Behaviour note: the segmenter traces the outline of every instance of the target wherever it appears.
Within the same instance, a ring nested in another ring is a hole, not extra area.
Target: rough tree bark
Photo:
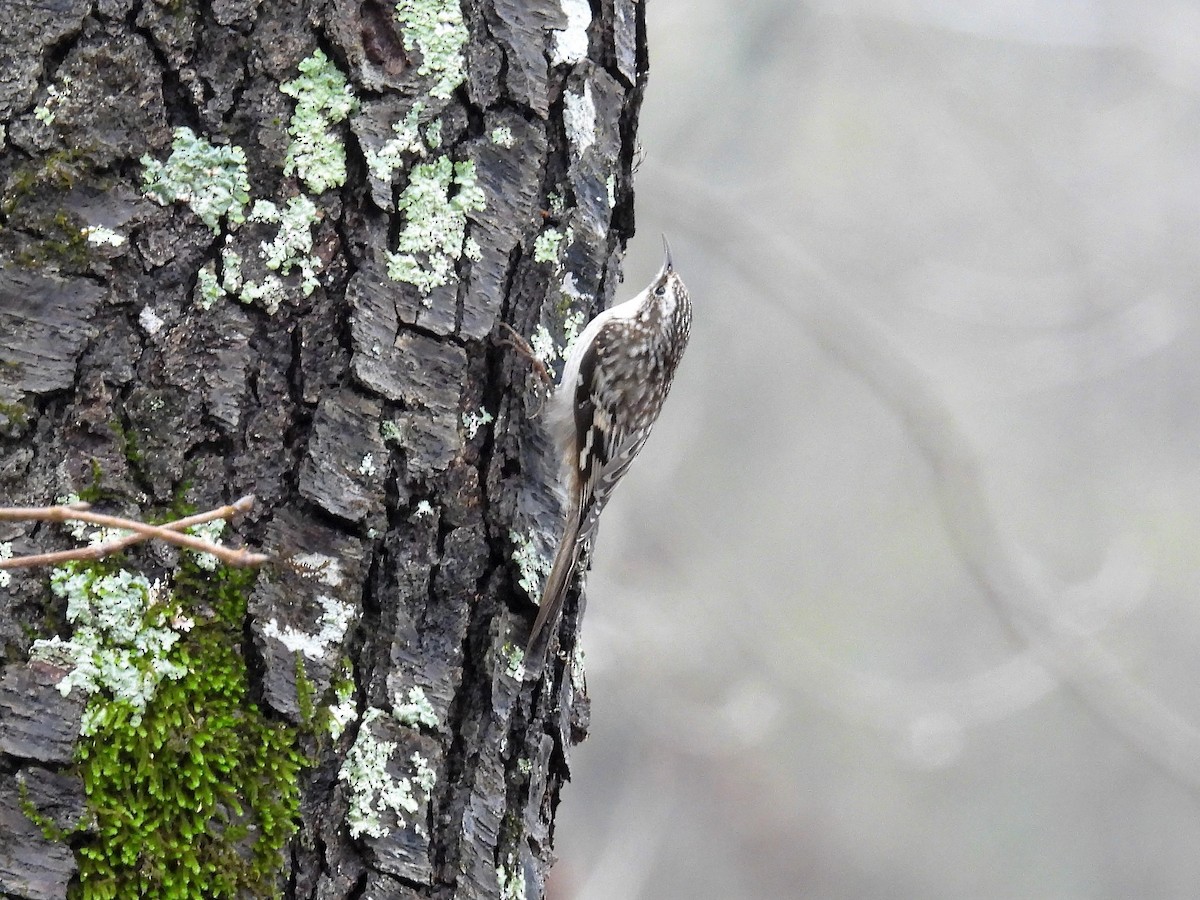
[[[540,400],[527,362],[498,340],[497,321],[508,320],[547,356],[612,295],[631,218],[635,126],[646,70],[642,3],[630,0],[442,0],[291,2],[279,0],[7,0],[0,37],[0,505],[41,505],[74,491],[104,510],[150,520],[255,494],[258,505],[225,539],[262,548],[278,557],[252,582],[166,547],[145,546],[79,576],[162,579],[171,599],[147,590],[138,628],[170,638],[141,717],[108,681],[62,692],[71,667],[46,639],[77,640],[87,619],[47,588],[47,571],[18,571],[0,592],[0,894],[27,899],[85,896],[486,897],[542,897],[560,788],[588,717],[581,672],[571,654],[580,603],[569,604],[562,649],[540,683],[523,682],[519,665],[541,561],[549,554],[560,514],[535,416]],[[76,545],[63,528],[0,523],[0,543],[18,554]],[[145,652],[127,664],[145,676]]]

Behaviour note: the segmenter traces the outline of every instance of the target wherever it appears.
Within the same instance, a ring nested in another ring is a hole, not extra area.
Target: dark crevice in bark
[[[94,8],[88,18],[84,19],[80,27],[64,35],[56,41],[46,45],[42,55],[43,77],[43,84],[50,84],[55,82],[57,73],[59,69],[69,56],[81,37],[86,31],[92,15],[96,15]],[[24,111],[28,112],[31,106]]]
[[[641,4],[637,4],[635,47],[638,77],[636,82],[629,88],[628,97],[620,119],[620,149],[617,203],[613,210],[611,224],[610,241],[614,241],[618,236],[632,236],[636,230],[632,176],[636,169],[640,150],[638,142],[638,126],[649,70],[649,52],[646,30],[645,14]],[[610,243],[610,252],[616,244]]]
[[[163,98],[172,126],[186,125],[194,130],[201,129],[201,114],[194,104],[193,99],[173,65],[151,30],[138,24],[137,20],[142,10],[142,5],[135,3],[126,16],[122,24],[132,33],[136,34],[142,38],[157,62],[161,81]]]
[[[436,855],[436,866],[443,884],[451,887],[457,880],[458,864],[464,853],[464,837],[458,825],[466,820],[478,762],[477,755],[486,723],[482,718],[490,708],[490,673],[482,668],[490,643],[490,624],[492,612],[481,602],[472,612],[463,653],[463,666],[459,692],[452,706],[449,724],[453,736],[446,756],[447,784],[452,790],[448,807],[449,819],[439,844],[441,852]]]

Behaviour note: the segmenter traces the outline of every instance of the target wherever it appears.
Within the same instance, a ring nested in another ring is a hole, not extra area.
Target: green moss
[[[29,229],[39,232],[41,236],[16,255],[15,262],[25,268],[40,268],[44,267],[63,268],[76,271],[86,268],[91,256],[89,243],[77,220],[64,210],[60,209],[51,216],[32,219],[28,224]]]
[[[127,462],[132,469],[138,467],[142,461],[142,457],[136,432],[132,429],[125,428],[119,421],[114,420],[109,422],[109,428],[121,442],[122,452]]]
[[[380,423],[380,434],[385,443],[398,445],[403,443],[404,433],[401,424],[394,420],[386,420]]]
[[[15,212],[20,202],[34,192],[37,187],[47,186],[63,190],[70,189],[82,173],[81,162],[87,154],[84,149],[73,147],[51,153],[41,159],[32,160],[17,168],[10,178],[7,191],[0,209],[6,216]]]
[[[49,840],[61,842],[67,838],[68,834],[49,817],[42,814],[37,808],[30,797],[28,787],[23,777],[18,773],[17,781],[19,805],[26,818],[41,829],[43,835]]]
[[[307,673],[304,662],[304,654],[300,652],[295,652],[295,681],[298,707],[301,720],[305,725],[311,725],[314,721],[314,699],[316,692],[315,685]]]
[[[99,463],[95,458],[91,458],[89,462],[91,475],[91,483],[86,487],[77,491],[77,495],[81,501],[94,504],[109,497],[108,493],[102,488],[102,469]]]
[[[297,747],[296,729],[268,719],[248,697],[246,665],[240,651],[247,598],[256,574],[250,571],[222,569],[209,573],[187,560],[174,577],[174,598],[194,623],[173,648],[171,657],[187,670],[176,680],[163,680],[136,722],[131,708],[113,702],[77,749],[77,761],[95,827],[77,836],[78,880],[71,893],[76,900],[138,897],[211,899],[215,898],[278,895],[282,848],[294,831],[299,801],[298,775],[307,761]],[[107,702],[101,695],[94,695],[90,704]]]
[[[155,524],[161,524],[189,517],[197,513],[198,509],[194,503],[189,500],[188,496],[194,485],[192,479],[186,479],[177,485],[171,499],[171,504],[160,517],[153,517],[149,520]]]
[[[19,428],[23,428],[28,423],[29,411],[25,405],[20,403],[8,403],[0,401],[0,416]]]

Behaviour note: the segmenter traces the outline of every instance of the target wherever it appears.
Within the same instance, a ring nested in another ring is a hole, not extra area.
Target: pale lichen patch
[[[405,225],[398,239],[396,252],[387,252],[389,278],[413,284],[424,294],[450,281],[454,263],[464,252],[467,213],[484,209],[485,197],[477,182],[474,164],[469,161],[452,163],[449,157],[443,156],[434,161],[413,166],[408,185],[397,202],[397,209],[405,215]]]
[[[242,287],[242,277],[241,273],[242,259],[240,254],[231,247],[226,246],[221,249],[222,271],[221,287],[228,293],[236,293]],[[229,235],[225,240],[229,241]]]
[[[57,114],[54,109],[69,95],[71,80],[68,75],[63,81],[64,86],[61,92],[55,84],[50,84],[47,88],[47,99],[35,108],[34,117],[44,125],[49,126],[54,122]]]
[[[539,554],[532,538],[512,530],[510,536],[515,548],[510,556],[517,564],[520,577],[518,583],[529,597],[540,597],[542,585],[550,570],[550,563]]]
[[[421,687],[413,686],[408,691],[406,702],[399,692],[393,697],[393,714],[398,721],[410,727],[420,727],[437,728],[439,723],[436,713]]]
[[[309,296],[318,285],[317,275],[322,263],[313,253],[314,244],[312,230],[322,217],[314,204],[307,196],[300,195],[289,199],[282,210],[270,201],[261,200],[256,202],[249,216],[250,221],[254,221],[279,225],[279,231],[273,240],[261,242],[260,255],[267,268],[285,275],[297,269],[301,275],[301,288],[304,295]]]
[[[354,683],[348,672],[344,672],[345,677],[335,686],[335,698],[337,702],[328,707],[328,715],[327,730],[331,738],[337,740],[344,732],[349,723],[357,719],[358,715],[356,706],[354,702]]]
[[[466,78],[466,60],[463,50],[469,37],[463,18],[459,0],[402,0],[395,6],[395,17],[402,27],[403,41],[406,49],[419,51],[422,61],[417,73],[434,77],[434,83],[430,90],[432,97],[447,99]]]
[[[215,519],[211,521],[192,526],[187,530],[192,534],[213,544],[220,545],[220,537],[228,523],[223,519]],[[219,560],[214,554],[206,552],[199,552],[188,550],[194,555],[197,565],[206,571],[212,572],[216,570],[219,564]]]
[[[242,286],[238,296],[241,301],[249,305],[258,305],[269,315],[275,315],[286,298],[285,288],[282,281],[276,275],[268,275],[260,282],[246,281]]]
[[[506,149],[513,147],[515,143],[515,139],[511,129],[507,126],[498,126],[491,131],[490,136],[491,141],[495,144]]]
[[[485,409],[481,409],[477,411],[465,412],[462,415],[462,421],[467,439],[471,439],[475,437],[480,427],[490,424],[494,420],[492,415]]]
[[[175,129],[171,155],[163,162],[144,155],[141,160],[144,167],[143,188],[146,195],[164,206],[174,202],[186,203],[215,234],[219,232],[222,217],[235,225],[244,221],[244,209],[249,200],[249,185],[245,154],[241,147],[213,145],[184,125]]]
[[[536,237],[534,245],[534,258],[536,262],[557,263],[559,249],[564,235],[556,228],[547,228]]]
[[[553,337],[544,325],[539,323],[530,339],[530,346],[534,354],[544,365],[548,366],[554,362],[558,355]]]
[[[327,555],[313,552],[296,554],[292,558],[292,562],[306,577],[315,577],[323,583],[333,587],[339,586],[344,581],[344,575],[342,567],[338,560]]]
[[[203,310],[210,310],[214,305],[225,293],[216,275],[214,264],[210,262],[201,268],[197,274],[197,283],[195,299],[196,304]]]
[[[568,314],[564,321],[564,332],[565,342],[561,354],[564,359],[568,358],[585,326],[585,317],[582,311],[575,310]]]
[[[346,158],[344,142],[333,127],[346,119],[358,103],[344,75],[320,49],[299,63],[297,78],[280,86],[280,90],[298,101],[289,125],[289,132],[293,140],[287,151],[284,168],[285,174],[297,173],[311,191],[318,193],[346,183]]]
[[[157,334],[165,324],[164,321],[148,303],[140,312],[138,318],[139,325],[148,335],[153,336]]]
[[[424,156],[426,152],[426,146],[419,127],[419,119],[426,106],[418,100],[404,117],[393,124],[393,136],[377,150],[366,148],[365,157],[368,169],[372,176],[383,181],[390,181],[393,174],[404,166],[405,157],[409,155]]]
[[[67,641],[58,636],[35,641],[29,655],[70,670],[56,685],[64,696],[77,688],[90,697],[102,691],[109,696],[105,702],[89,704],[81,722],[80,733],[89,736],[109,718],[112,703],[129,708],[131,722],[136,727],[163,678],[178,679],[187,673],[185,666],[167,657],[180,635],[168,625],[177,611],[169,591],[160,583],[123,569],[102,576],[73,562],[56,568],[51,573],[51,590],[67,602],[66,617],[75,630]]]
[[[518,680],[523,679],[525,668],[524,662],[525,656],[523,648],[511,643],[505,643],[502,649],[502,656],[505,666],[505,672],[511,677]]]

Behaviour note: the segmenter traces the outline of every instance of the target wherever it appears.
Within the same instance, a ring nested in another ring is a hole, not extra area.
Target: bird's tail
[[[549,640],[558,621],[565,598],[579,555],[577,543],[581,524],[580,511],[572,509],[570,513],[549,574],[546,580],[537,616],[533,625],[525,654],[525,671],[531,675],[539,674],[544,663]]]

